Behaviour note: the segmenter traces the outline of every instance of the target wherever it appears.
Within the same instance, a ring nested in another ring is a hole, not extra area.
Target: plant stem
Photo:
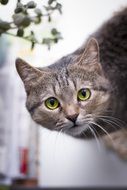
[[[38,44],[42,45],[43,44],[37,41],[33,41],[26,37],[21,37],[16,35],[9,32],[5,32],[4,34],[9,35],[15,37],[19,37],[17,38],[23,39],[32,43],[33,42],[37,44]]]

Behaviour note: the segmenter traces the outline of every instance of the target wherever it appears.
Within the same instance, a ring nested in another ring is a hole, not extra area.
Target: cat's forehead
[[[80,89],[78,88],[82,88],[86,86],[90,86],[92,85],[90,81],[89,82],[88,78],[85,80],[81,80],[83,79],[77,76],[79,75],[71,75],[68,69],[66,68],[64,68],[58,71],[57,72],[55,76],[54,74],[54,80],[51,80],[51,86],[52,86],[55,93],[55,94],[63,96],[64,95],[65,97],[65,93],[67,96],[67,94],[71,97],[73,93],[77,91],[78,90]]]
[[[76,79],[80,81],[89,81],[91,83],[95,80],[97,80],[95,79],[99,77],[98,76],[96,72],[97,71],[90,71],[86,68],[85,70],[85,67],[73,66],[73,65],[69,67],[68,68],[69,77],[73,80],[77,80]]]
[[[82,70],[84,69],[79,69],[77,68],[71,69],[67,67],[66,67],[56,70],[54,74],[53,73],[49,76],[49,80],[46,79],[45,81],[47,81],[47,85],[50,86],[50,85],[55,87],[54,88],[58,87],[60,91],[65,91],[63,92],[69,91],[69,89],[75,90],[79,86],[80,88],[80,85],[91,86],[93,81],[94,76],[86,71]]]
[[[61,88],[65,88],[69,86],[69,74],[66,68],[62,68],[62,69],[57,71],[56,76],[56,80]]]

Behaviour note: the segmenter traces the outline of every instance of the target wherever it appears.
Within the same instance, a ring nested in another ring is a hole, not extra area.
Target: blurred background
[[[53,187],[77,187],[100,186],[127,186],[127,162],[122,160],[115,154],[104,147],[103,142],[100,142],[99,147],[95,140],[83,140],[75,139],[71,137],[47,130],[35,124],[31,119],[25,107],[25,101],[26,95],[21,81],[15,69],[15,58],[20,57],[29,63],[34,66],[45,66],[51,64],[61,57],[77,49],[87,38],[94,31],[105,21],[111,17],[114,12],[127,5],[127,0],[74,0],[59,1],[62,5],[62,14],[60,15],[58,11],[53,14],[51,21],[44,19],[42,24],[34,26],[34,31],[39,39],[40,36],[47,37],[51,28],[57,28],[61,33],[63,39],[52,45],[50,50],[45,45],[36,44],[33,50],[31,52],[31,44],[26,40],[4,34],[0,36],[0,184],[7,185],[16,184],[28,186]],[[0,19],[10,21],[17,2],[16,0],[10,0],[7,5],[0,5]],[[36,0],[36,4],[40,5],[47,2],[46,1]],[[28,1],[23,0],[22,3],[27,3]]]

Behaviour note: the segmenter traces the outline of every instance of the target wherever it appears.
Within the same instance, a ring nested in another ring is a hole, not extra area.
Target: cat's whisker
[[[110,122],[111,122],[117,126],[117,127],[122,129],[122,127],[123,129],[126,123],[117,118],[109,116],[105,116],[101,115],[96,117],[101,118],[104,120],[104,119],[109,121]],[[122,123],[123,123],[123,124],[122,125]],[[124,125],[124,123],[125,123],[125,124]]]
[[[100,119],[103,120],[103,121],[108,123],[110,125],[117,130],[118,129],[122,129],[124,127],[122,126],[115,121],[110,120],[102,118]],[[115,128],[115,126],[116,126],[116,127]]]
[[[119,122],[121,124],[122,122],[123,125],[127,125],[127,123],[124,121],[111,115],[102,115],[99,113],[97,111],[95,116],[99,116],[109,118]],[[109,112],[107,111],[106,111],[107,113]]]
[[[87,139],[87,135],[84,130],[81,132],[81,136],[83,134]]]
[[[92,120],[93,122],[93,114],[87,114],[84,118],[80,120],[80,124],[82,122],[84,124],[88,124],[88,122]]]
[[[64,127],[62,131],[63,134],[66,134],[66,130],[67,132],[69,128],[65,127]]]
[[[92,124],[91,126],[89,122],[88,125],[88,126],[90,130],[95,138],[97,145],[97,146],[100,151],[100,143],[99,139],[96,134],[93,127],[92,128]]]
[[[54,153],[55,155],[56,149],[57,145],[56,147],[58,138],[61,134],[62,132],[62,129],[58,131],[57,132],[54,144],[54,150],[55,148]]]
[[[119,130],[117,129],[121,127],[120,126],[113,122],[112,121],[101,118],[98,118],[103,121],[112,127],[116,130]],[[115,126],[114,127],[114,125],[115,125]],[[116,126],[118,127],[115,127]]]
[[[60,125],[59,127],[55,127],[54,130],[58,131],[64,127]]]
[[[92,118],[93,115],[92,114],[88,114],[84,117],[87,119],[88,118]]]
[[[113,110],[106,110],[105,109],[104,114],[109,114],[111,115],[115,112]],[[96,115],[98,115],[102,114],[102,111],[96,111]]]
[[[57,123],[55,128],[54,129],[54,130],[59,131],[60,130],[67,125],[67,124],[63,122],[58,122],[60,123]]]
[[[91,126],[96,133],[97,134],[97,138],[100,138],[100,136],[96,129],[91,125]],[[89,124],[90,124],[90,123],[89,122]]]
[[[64,133],[65,135],[66,131],[68,131],[68,129],[69,129],[73,126],[69,127],[68,123],[62,123],[59,125],[60,126],[55,128],[59,131],[61,129],[62,129],[62,133]],[[58,125],[57,124],[57,126],[58,126]]]
[[[126,125],[127,123],[125,121],[121,120],[118,118],[111,116],[100,115],[100,116],[113,119],[114,120],[120,122],[118,123],[123,123],[123,125]]]
[[[56,124],[56,128],[58,128],[58,127],[63,125],[63,123],[61,122]]]
[[[101,120],[110,125],[116,130],[116,129],[121,128],[120,124],[118,124],[118,123],[113,121],[110,119],[104,118],[100,116],[99,117],[95,117],[100,120]],[[118,128],[115,127],[116,125],[117,127]]]
[[[109,138],[112,142],[113,143],[114,143],[112,137],[111,136],[102,126],[95,122],[90,122],[100,128]]]
[[[83,132],[82,130],[81,135],[83,134],[87,139],[87,135],[84,130]]]

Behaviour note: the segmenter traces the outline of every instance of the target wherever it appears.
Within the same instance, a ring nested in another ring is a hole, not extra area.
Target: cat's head
[[[102,114],[108,109],[110,96],[110,91],[109,93],[110,86],[109,82],[104,76],[103,72],[102,67],[99,61],[99,49],[98,44],[96,40],[92,38],[87,43],[83,54],[78,57],[77,61],[72,62],[67,64],[61,63],[61,60],[59,60],[59,65],[63,64],[62,68],[58,66],[58,68],[54,67],[47,67],[40,69],[35,68],[20,59],[16,59],[16,67],[19,74],[24,84],[27,95],[27,99],[26,104],[27,108],[31,115],[34,121],[49,129],[54,130],[60,130],[64,132],[73,136],[79,136],[86,131],[90,129],[93,130],[92,128],[97,120],[100,113]],[[98,128],[100,126],[95,126]]]

